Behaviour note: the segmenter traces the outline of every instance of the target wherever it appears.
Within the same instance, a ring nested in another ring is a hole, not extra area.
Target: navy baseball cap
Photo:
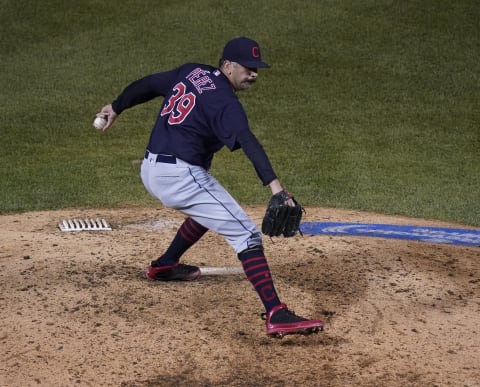
[[[240,37],[231,40],[225,45],[221,59],[236,62],[247,68],[269,68],[270,66],[261,60],[260,48],[257,42],[246,37]]]

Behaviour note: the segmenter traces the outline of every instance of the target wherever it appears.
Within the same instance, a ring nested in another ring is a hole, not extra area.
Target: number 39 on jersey
[[[179,82],[174,86],[173,91],[174,91],[173,95],[169,98],[167,103],[162,110],[160,114],[162,116],[169,115],[168,122],[170,125],[174,125],[182,123],[194,107],[195,105],[196,97],[194,93],[190,92],[186,94],[186,87],[183,82]]]

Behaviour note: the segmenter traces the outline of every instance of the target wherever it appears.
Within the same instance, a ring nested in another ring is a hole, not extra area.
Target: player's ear
[[[231,75],[232,72],[233,62],[232,62],[228,60],[223,60],[223,63],[221,68],[225,74]]]

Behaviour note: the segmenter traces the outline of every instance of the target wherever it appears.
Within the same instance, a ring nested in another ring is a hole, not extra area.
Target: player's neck
[[[230,74],[227,69],[223,66],[219,68],[221,69],[220,70],[225,77],[226,77],[230,84],[234,92],[235,92],[239,91],[235,89],[232,79],[232,75],[230,71]]]

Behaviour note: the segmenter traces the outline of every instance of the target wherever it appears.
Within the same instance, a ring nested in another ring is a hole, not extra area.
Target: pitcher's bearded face
[[[238,63],[234,62],[230,62],[227,64],[228,68],[227,69],[229,76],[230,81],[235,90],[239,91],[248,89],[255,83],[257,79],[258,73],[256,68],[249,68],[245,67]]]

